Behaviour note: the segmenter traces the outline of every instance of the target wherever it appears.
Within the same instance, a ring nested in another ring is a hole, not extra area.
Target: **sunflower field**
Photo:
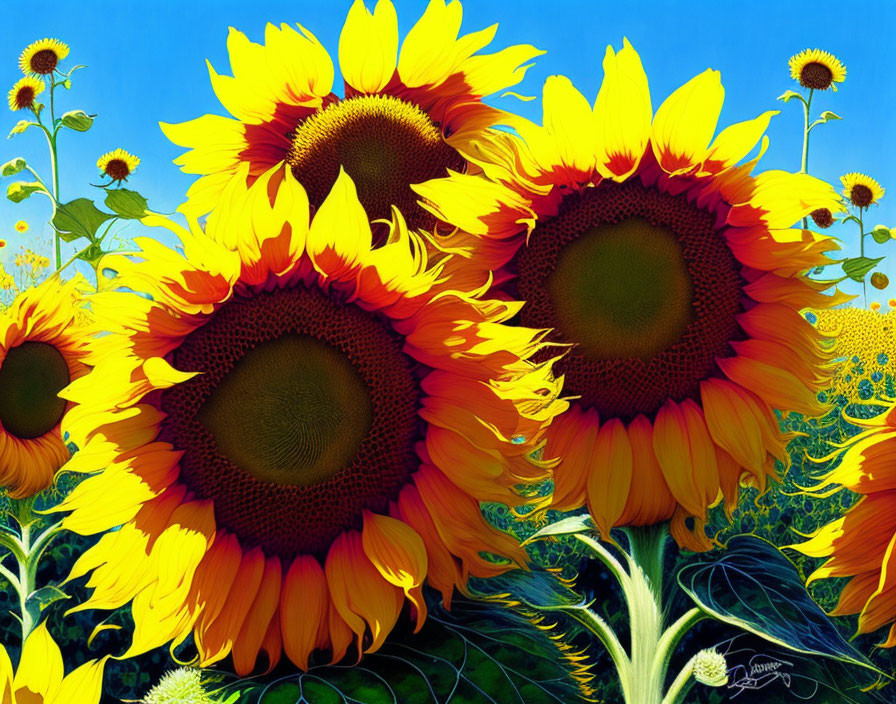
[[[886,189],[846,152],[836,153],[840,181],[822,179],[810,161],[841,117],[829,109],[849,84],[848,55],[790,45],[765,111],[734,115],[719,70],[653,66],[636,39],[601,34],[588,67],[533,83],[526,76],[545,51],[496,37],[496,26],[468,30],[460,0],[430,0],[406,15],[403,2],[354,0],[343,8],[303,8],[254,37],[232,27],[226,37],[227,70],[207,66],[218,113],[195,116],[194,84],[178,77],[178,102],[192,119],[158,123],[177,153],[173,163],[130,146],[138,129],[74,106],[113,94],[94,88],[76,42],[64,36],[3,41],[0,60],[15,68],[0,175],[6,195],[0,225],[0,704],[564,704],[881,703],[896,702],[896,300],[885,296],[893,227],[877,223]],[[799,153],[782,155],[767,132],[788,115],[800,122]],[[173,213],[155,202],[154,178],[189,178]],[[75,144],[99,134],[106,145],[79,169],[67,163]],[[339,14],[338,42],[315,36],[314,19]],[[132,90],[150,96],[139,109],[157,122],[152,88],[134,79]],[[138,53],[105,54],[127,70]]]

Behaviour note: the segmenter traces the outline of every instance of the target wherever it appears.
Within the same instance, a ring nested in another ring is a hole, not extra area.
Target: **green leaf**
[[[89,115],[81,110],[67,112],[62,116],[60,121],[63,126],[79,132],[85,132],[90,129],[95,119],[96,115]]]
[[[890,229],[882,225],[877,225],[870,233],[875,242],[882,244],[891,239],[891,233]]]
[[[850,278],[858,282],[862,282],[866,274],[874,268],[883,258],[854,257],[842,260],[842,267],[845,274]]]
[[[38,182],[27,182],[19,181],[10,184],[7,190],[7,197],[10,201],[18,203],[28,198],[35,192],[46,192],[42,184]]]
[[[717,619],[790,650],[808,655],[821,656],[879,672],[870,661],[843,638],[836,626],[810,596],[797,569],[783,553],[769,542],[752,535],[738,535],[729,540],[725,549],[715,554],[701,555],[692,563],[684,566],[678,573],[678,583],[699,607]]]
[[[35,623],[40,621],[40,617],[41,613],[54,603],[61,600],[70,598],[67,594],[55,586],[47,585],[32,592],[26,599],[25,607]]]
[[[26,160],[22,157],[16,157],[0,166],[0,176],[6,177],[18,174],[26,168],[27,164]]]
[[[842,120],[842,118],[834,113],[830,111],[825,111],[821,113],[821,114],[819,119],[821,123],[825,123],[829,121],[836,120]]]
[[[24,133],[26,129],[32,126],[36,126],[37,123],[28,120],[19,120],[10,132],[7,139],[11,138],[13,135],[18,134]]]
[[[804,102],[804,100],[800,94],[792,90],[788,90],[776,99],[786,103],[795,98],[799,99]]]
[[[543,527],[528,538],[524,543],[528,543],[549,537],[564,535],[570,535],[587,532],[591,533],[595,531],[595,526],[592,519],[588,513],[567,517]]]
[[[419,634],[394,632],[378,652],[366,655],[358,667],[317,665],[306,671],[280,676],[273,681],[239,682],[241,704],[389,704],[540,704],[562,704],[581,700],[582,692],[557,648],[566,640],[555,630],[548,634],[535,628],[521,616],[497,604],[457,598],[453,601],[450,614],[429,593],[429,617]],[[350,655],[346,663],[355,661]]]
[[[81,198],[58,206],[56,214],[51,223],[63,239],[68,242],[84,237],[93,240],[97,229],[107,220],[115,216],[101,211],[89,199]]]
[[[125,189],[109,189],[105,201],[106,206],[120,217],[127,219],[140,219],[144,217],[148,214],[148,200],[136,191]]]

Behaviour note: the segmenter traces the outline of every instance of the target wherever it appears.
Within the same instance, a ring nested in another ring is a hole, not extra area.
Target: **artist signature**
[[[729,664],[727,671],[728,681],[726,687],[729,691],[732,700],[747,692],[758,691],[776,682],[788,689],[795,699],[811,700],[818,691],[818,683],[808,678],[804,678],[795,671],[796,666],[793,661],[745,647],[737,648],[737,637],[718,645],[716,649],[725,656]],[[803,685],[799,689],[809,689],[804,692],[797,692],[791,687],[796,679]],[[806,688],[804,680],[809,680],[810,687]]]

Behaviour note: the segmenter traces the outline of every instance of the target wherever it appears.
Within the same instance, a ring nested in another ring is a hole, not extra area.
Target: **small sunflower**
[[[55,71],[60,61],[66,58],[69,52],[69,46],[57,39],[45,38],[29,45],[21,54],[19,60],[19,68],[27,75],[49,75]]]
[[[875,289],[881,290],[886,289],[889,284],[889,279],[884,273],[880,272],[874,272],[870,278],[870,282]]]
[[[6,704],[98,704],[102,693],[103,672],[108,656],[98,660],[90,660],[64,676],[64,665],[60,649],[47,630],[45,623],[41,623],[26,637],[15,672],[6,648],[0,643],[0,702]]]
[[[120,148],[118,148],[101,156],[97,162],[97,166],[103,175],[107,176],[114,181],[120,182],[126,180],[136,169],[140,162],[139,158]]]
[[[0,239],[0,248],[2,248],[6,247],[7,243],[5,239]]]
[[[21,220],[16,222],[14,228],[17,232],[22,233],[26,233],[29,229],[29,224],[25,221]]]
[[[846,76],[846,70],[842,63],[832,54],[818,49],[807,49],[792,57],[789,61],[791,77],[798,82],[805,88],[817,90],[826,90],[832,87],[836,92],[836,83],[842,83]]]
[[[843,195],[847,197],[854,206],[861,208],[866,208],[873,204],[877,203],[884,195],[885,191],[876,180],[864,174],[853,172],[842,176],[840,180],[844,188]]]
[[[8,103],[11,110],[16,111],[33,108],[35,104],[36,98],[45,88],[44,80],[28,76],[18,80],[8,94]]]
[[[810,557],[828,559],[808,577],[807,585],[819,579],[849,577],[832,614],[838,616],[859,613],[857,634],[871,633],[889,624],[889,635],[879,647],[890,648],[896,646],[896,574],[893,569],[893,554],[896,543],[896,498],[893,488],[896,477],[896,464],[892,461],[896,450],[896,406],[892,406],[883,414],[870,420],[850,419],[853,423],[866,429],[850,442],[839,466],[825,477],[821,483],[810,491],[811,495],[830,496],[836,486],[859,494],[860,498],[843,516],[822,527],[805,543],[788,546]]]
[[[283,652],[303,670],[314,652],[332,662],[379,649],[407,604],[419,628],[427,615],[421,587],[425,579],[450,603],[454,588],[465,589],[467,576],[494,576],[527,559],[516,538],[485,523],[479,502],[540,503],[541,498],[520,496],[517,487],[546,479],[548,466],[528,459],[542,445],[547,423],[566,407],[549,364],[529,364],[547,331],[504,326],[520,305],[441,286],[441,266],[429,267],[424,245],[396,214],[387,244],[374,249],[370,225],[350,178],[342,171],[329,195],[310,219],[308,197],[291,173],[274,167],[246,187],[247,165],[241,172],[243,183],[207,223],[208,235],[191,219],[189,232],[160,217],[183,241],[184,257],[149,238],[139,240],[139,258],[109,257],[103,263],[118,272],[113,289],[94,295],[90,304],[110,334],[95,339],[95,369],[65,392],[79,404],[65,425],[80,450],[66,467],[72,471],[106,470],[82,481],[62,503],[64,527],[83,534],[108,532],[78,560],[69,578],[92,572],[93,595],[77,609],[116,608],[130,602],[135,624],[129,656],[193,635],[202,667],[231,655],[236,673],[248,674],[262,650],[272,668]],[[500,562],[482,557],[482,550],[508,558]],[[177,555],[177,576],[171,571],[170,555]]]
[[[411,229],[430,228],[435,224],[431,214],[419,207],[410,185],[467,168],[466,153],[475,152],[477,136],[492,125],[508,123],[509,114],[484,104],[483,98],[521,82],[532,59],[543,52],[529,45],[516,45],[491,53],[478,53],[492,41],[497,25],[459,37],[463,9],[460,1],[430,0],[423,14],[400,43],[396,10],[390,0],[379,0],[371,12],[362,0],[355,0],[349,11],[338,44],[338,63],[343,82],[343,97],[333,92],[334,68],[330,55],[313,34],[303,27],[266,25],[264,45],[251,42],[243,33],[231,28],[227,43],[233,76],[220,75],[210,67],[211,84],[222,105],[235,119],[209,114],[185,123],[160,125],[169,140],[190,150],[175,160],[185,172],[201,176],[189,190],[189,207],[202,215],[218,205],[223,188],[234,178],[241,163],[249,166],[250,182],[275,165],[280,175],[273,186],[282,181],[282,173],[289,170],[307,191],[313,209],[320,206],[343,166],[352,178],[370,220],[391,219],[391,206],[397,206]],[[375,243],[379,244],[386,229],[375,226]]]
[[[49,486],[57,469],[68,460],[70,455],[60,433],[60,422],[70,405],[57,394],[73,380],[85,374],[87,369],[84,363],[89,325],[83,323],[87,314],[78,301],[84,282],[80,277],[64,284],[56,277],[50,277],[39,286],[22,293],[0,316],[0,486],[6,487],[14,497],[30,496]]]
[[[519,120],[516,134],[496,133],[479,142],[481,174],[456,174],[413,187],[440,219],[458,229],[444,244],[469,250],[467,259],[446,262],[445,272],[496,285],[505,296],[525,302],[518,319],[522,325],[553,330],[548,341],[575,346],[555,365],[575,403],[549,427],[544,457],[559,458],[554,474],[554,508],[568,510],[586,504],[604,536],[615,526],[641,526],[671,520],[671,531],[680,544],[697,550],[711,547],[703,531],[708,509],[723,499],[728,510],[735,506],[742,480],[763,489],[776,474],[775,457],[786,463],[788,456],[773,408],[813,415],[823,410],[815,394],[831,373],[823,337],[800,315],[805,306],[828,308],[849,298],[823,294],[830,284],[807,279],[805,271],[832,261],[825,253],[838,248],[833,238],[790,226],[816,209],[843,210],[841,200],[831,186],[808,175],[774,171],[751,174],[768,143],[763,135],[775,111],[725,128],[713,139],[725,94],[718,71],[706,70],[675,91],[653,112],[647,78],[638,55],[626,39],[620,52],[609,46],[604,59],[604,81],[593,104],[563,76],[548,77],[543,92],[543,126]],[[758,157],[739,165],[761,141]]]

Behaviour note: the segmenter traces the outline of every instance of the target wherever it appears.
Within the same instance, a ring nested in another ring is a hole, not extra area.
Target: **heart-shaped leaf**
[[[810,655],[818,655],[876,670],[870,661],[846,641],[835,625],[808,593],[796,568],[782,552],[769,542],[752,535],[739,535],[730,539],[725,549],[718,554],[703,555],[678,571],[678,583],[698,606],[716,618],[791,650]]]
[[[80,198],[67,203],[59,205],[52,224],[63,239],[68,242],[84,237],[92,241],[98,229],[106,220],[115,216],[99,210],[90,199]]]

